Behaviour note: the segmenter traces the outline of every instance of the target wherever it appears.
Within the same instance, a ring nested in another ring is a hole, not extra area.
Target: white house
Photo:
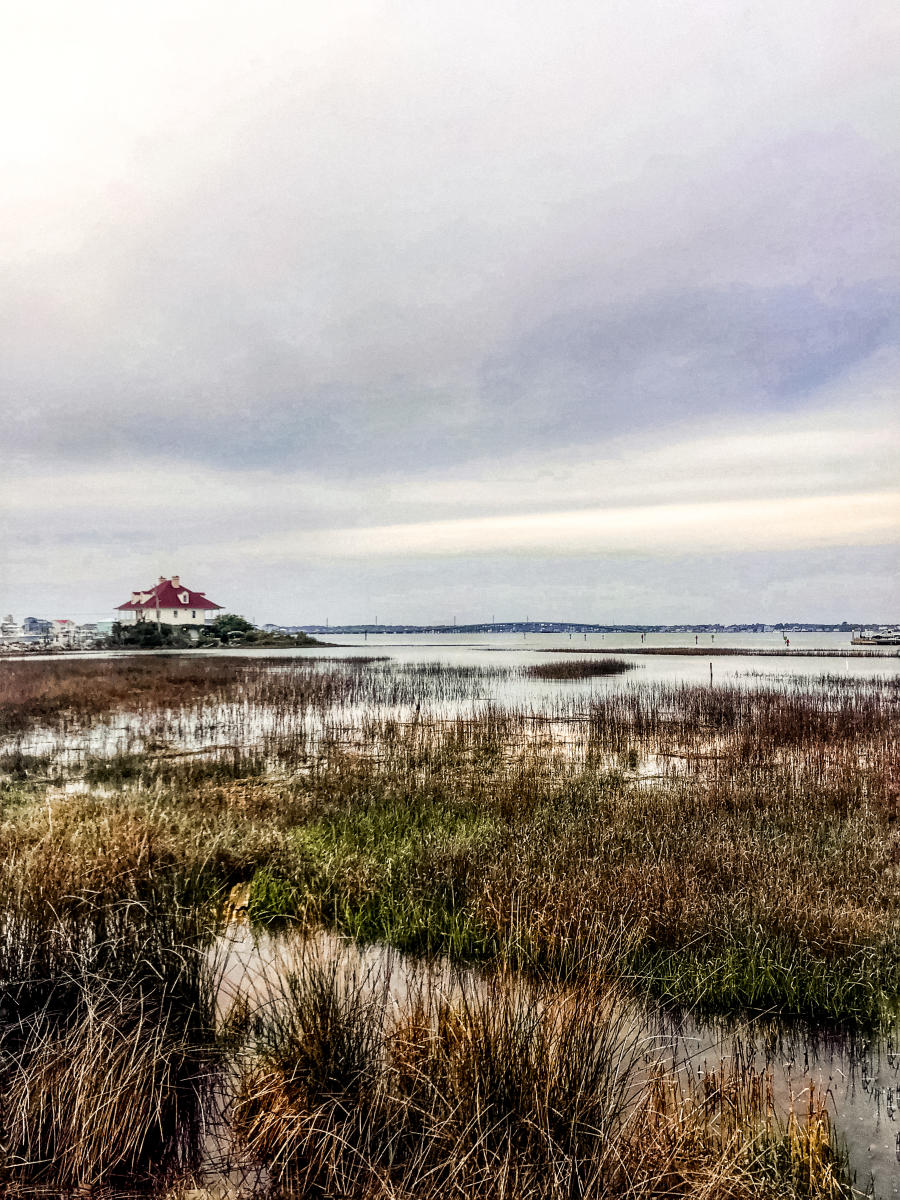
[[[13,639],[21,637],[23,631],[21,626],[15,620],[12,614],[8,614],[0,622],[0,637]]]
[[[52,620],[51,631],[51,636],[54,645],[70,648],[76,646],[76,623],[69,618],[61,618]]]
[[[193,591],[183,585],[176,574],[169,579],[160,576],[157,585],[142,591],[133,591],[130,600],[117,607],[116,611],[121,614],[120,620],[124,623],[135,623],[143,621],[158,622],[175,626],[204,625],[208,613],[223,607],[209,600],[202,592]]]

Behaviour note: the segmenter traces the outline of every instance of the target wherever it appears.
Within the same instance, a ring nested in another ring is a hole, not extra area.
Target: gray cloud
[[[768,240],[745,273],[728,247],[701,271],[685,271],[685,258],[709,259],[708,229],[696,219],[673,248],[663,217],[668,195],[653,193],[656,222],[616,232],[629,260],[599,254],[597,244],[621,216],[598,200],[591,224],[583,211],[563,213],[524,258],[519,246],[502,237],[479,270],[463,229],[442,229],[440,255],[431,241],[410,246],[400,262],[367,246],[362,263],[346,253],[326,261],[321,250],[288,236],[287,226],[304,215],[283,197],[278,224],[262,209],[242,238],[240,229],[255,218],[227,202],[236,189],[230,168],[216,186],[219,208],[202,195],[116,260],[113,251],[135,233],[114,226],[79,256],[23,279],[7,333],[5,394],[22,399],[12,406],[11,444],[24,452],[87,458],[155,451],[228,467],[267,463],[359,471],[375,460],[397,466],[458,460],[480,449],[564,433],[577,421],[592,431],[623,430],[634,420],[666,422],[709,411],[779,410],[807,400],[818,386],[896,338],[900,273],[884,275],[890,263],[871,246],[872,213],[847,204],[823,174],[791,177],[792,191],[814,190],[820,241],[814,271],[805,249],[786,274],[781,241],[808,237],[795,212],[768,214]],[[761,237],[751,222],[767,179],[749,181],[741,215],[748,228],[741,247]],[[844,243],[823,238],[845,215]],[[862,248],[856,261],[847,262],[853,234]],[[757,280],[768,260],[771,282]],[[588,249],[576,271],[578,247]]]
[[[273,473],[273,495],[295,485],[297,501],[282,503],[283,520],[334,528],[415,518],[412,500],[386,500],[394,479],[441,492],[441,515],[453,517],[452,480],[508,478],[546,462],[561,482],[549,507],[564,506],[567,453],[572,459],[570,489],[591,503],[580,460],[622,437],[675,445],[742,422],[748,433],[794,415],[811,427],[822,409],[849,429],[860,410],[896,429],[896,355],[900,285],[900,158],[892,87],[898,10],[886,2],[859,9],[841,0],[755,5],[748,13],[708,0],[689,5],[592,3],[431,6],[354,2],[335,11],[270,1],[249,19],[242,5],[167,6],[125,18],[117,5],[86,3],[79,22],[23,19],[3,77],[15,103],[5,208],[0,210],[0,389],[8,494],[15,488],[14,535],[28,537],[21,499],[33,478],[109,472],[133,469],[143,480],[159,520],[179,522],[194,476],[215,477],[218,495],[256,471]],[[72,540],[92,535],[62,500],[44,527]],[[807,463],[804,490],[846,491],[834,456],[825,475]],[[150,525],[134,532],[149,562],[159,544]],[[728,478],[710,464],[711,498],[727,494]],[[498,514],[523,503],[501,488],[492,501]],[[317,507],[315,498],[345,486],[344,500]],[[237,531],[207,526],[221,546]],[[463,487],[456,509],[472,508]]]

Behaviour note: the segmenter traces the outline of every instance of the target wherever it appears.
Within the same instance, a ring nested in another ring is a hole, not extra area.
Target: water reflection
[[[699,1073],[732,1054],[750,1054],[757,1067],[771,1071],[775,1097],[782,1111],[801,1100],[811,1087],[827,1097],[836,1128],[845,1142],[858,1186],[865,1187],[872,1179],[877,1196],[900,1196],[900,1124],[896,1119],[900,1097],[900,1056],[896,1048],[896,1035],[870,1039],[799,1028],[771,1020],[755,1022],[718,1021],[700,1024],[688,1016],[657,1011],[648,1016],[649,1026],[676,1063]]]

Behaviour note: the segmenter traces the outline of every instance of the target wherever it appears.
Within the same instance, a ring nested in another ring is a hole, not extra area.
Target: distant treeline
[[[854,630],[887,628],[886,623],[868,622],[819,624],[795,622],[771,624],[758,623],[735,625],[707,624],[681,625],[606,625],[582,623],[524,621],[520,622],[436,625],[398,625],[376,624],[341,625],[306,625],[286,627],[287,632],[301,631],[312,634],[405,634],[536,633],[578,633],[589,634],[626,633],[704,633],[717,634],[783,632],[834,632],[851,634]]]

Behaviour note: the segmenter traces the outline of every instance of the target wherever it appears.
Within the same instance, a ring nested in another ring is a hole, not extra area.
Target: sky
[[[156,4],[0,0],[0,610],[18,615],[105,617],[133,591],[171,574],[259,623],[569,620],[631,623],[900,620],[900,130],[896,100],[900,8],[894,0],[677,0],[493,0],[358,2],[157,0]]]

